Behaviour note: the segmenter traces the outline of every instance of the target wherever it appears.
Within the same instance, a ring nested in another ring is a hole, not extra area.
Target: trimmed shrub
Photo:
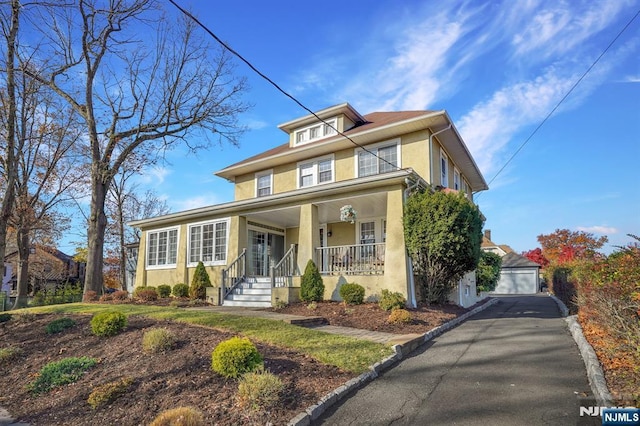
[[[158,294],[156,288],[151,286],[141,286],[143,287],[138,287],[134,290],[133,297],[146,302],[155,301],[158,299]]]
[[[171,294],[171,286],[166,284],[162,284],[157,287],[158,296],[161,298],[166,298],[170,296]]]
[[[142,345],[145,352],[150,353],[157,353],[164,352],[172,348],[175,343],[176,338],[174,333],[167,329],[163,328],[155,328],[149,330],[144,333]]]
[[[129,293],[125,290],[119,290],[115,292],[112,295],[113,300],[120,301],[124,301],[129,300]]]
[[[133,378],[129,377],[126,377],[119,380],[98,386],[92,391],[87,400],[87,402],[93,409],[97,409],[98,407],[112,402],[121,396],[125,394],[133,382]]]
[[[189,287],[187,284],[181,283],[177,283],[179,284],[175,284],[172,290],[172,292],[173,296],[178,297],[188,297],[189,295]]]
[[[197,409],[190,407],[180,407],[168,410],[167,410],[159,414],[152,422],[149,426],[201,426],[205,425],[204,415]]]
[[[322,301],[324,296],[324,289],[325,289],[322,278],[317,267],[313,261],[309,260],[305,268],[304,274],[301,279],[301,283],[300,296],[301,300],[305,302]]]
[[[397,292],[391,292],[385,288],[381,293],[380,299],[378,303],[380,308],[386,311],[390,311],[396,309],[404,309],[406,305],[406,299],[401,293]]]
[[[126,327],[127,323],[127,318],[123,313],[116,311],[106,311],[95,314],[92,318],[90,323],[93,334],[102,337],[106,337],[116,335]]]
[[[47,334],[54,334],[59,333],[63,331],[76,325],[76,322],[72,319],[67,317],[63,317],[55,320],[46,325],[46,330]]]
[[[14,360],[19,357],[23,353],[22,348],[10,346],[11,347],[0,348],[0,366],[6,363]]]
[[[212,370],[226,378],[236,378],[245,373],[254,371],[258,368],[263,367],[263,359],[254,344],[247,338],[234,337],[218,344],[212,353]]]
[[[83,294],[83,299],[82,297],[83,302],[93,302],[98,300],[98,296],[96,292],[92,290],[89,290]]]
[[[279,377],[263,369],[260,369],[254,372],[250,372],[245,374],[240,378],[236,398],[239,406],[254,411],[268,410],[274,407],[279,403],[284,386]]]
[[[342,298],[345,303],[358,305],[363,303],[364,299],[365,291],[364,287],[356,283],[348,283],[341,286],[339,290],[340,297]]]
[[[97,363],[97,359],[86,357],[73,357],[63,359],[59,361],[48,363],[41,369],[36,379],[27,385],[27,389],[36,394],[46,393],[55,387],[75,382],[81,378],[83,374]]]
[[[405,309],[399,308],[400,309],[395,309],[389,314],[388,322],[394,324],[406,323],[410,323],[412,320],[410,312]]]
[[[0,323],[8,322],[12,317],[12,315],[7,313],[0,313]]]
[[[197,266],[194,273],[189,291],[189,297],[192,299],[205,299],[206,295],[206,287],[210,287],[212,286],[208,275],[205,268],[204,264],[200,261]]]

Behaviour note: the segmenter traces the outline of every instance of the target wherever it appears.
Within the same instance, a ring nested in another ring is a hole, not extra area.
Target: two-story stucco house
[[[181,283],[189,283],[198,262],[204,262],[215,288],[207,294],[214,303],[233,304],[240,300],[258,306],[294,299],[301,275],[309,259],[314,260],[322,275],[325,286],[325,299],[339,300],[339,285],[353,281],[365,287],[367,299],[375,299],[383,289],[405,294],[410,305],[415,305],[415,292],[410,260],[406,254],[402,220],[404,202],[411,190],[419,186],[442,186],[472,194],[489,188],[446,111],[414,111],[378,112],[362,115],[346,102],[282,124],[278,127],[288,135],[288,142],[225,168],[214,174],[235,183],[235,201],[129,223],[142,230],[135,286]],[[345,217],[346,211],[355,211],[355,217]]]

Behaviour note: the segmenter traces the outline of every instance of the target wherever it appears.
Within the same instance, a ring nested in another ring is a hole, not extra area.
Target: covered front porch
[[[238,219],[238,234],[240,238],[238,245],[244,266],[231,265],[223,279],[224,292],[230,292],[235,282],[242,277],[270,279],[272,288],[293,287],[299,286],[301,276],[308,261],[313,260],[322,275],[325,286],[325,300],[339,300],[339,287],[346,282],[356,282],[365,288],[367,299],[375,299],[383,289],[400,292],[412,300],[405,249],[402,219],[404,187],[401,183],[347,193],[323,194],[319,191],[302,202],[278,207],[244,212]],[[349,220],[342,220],[340,211],[346,206],[351,206],[356,215]]]

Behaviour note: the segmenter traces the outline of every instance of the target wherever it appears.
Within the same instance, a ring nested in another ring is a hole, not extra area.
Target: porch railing
[[[316,261],[321,274],[330,275],[337,275],[341,274],[348,275],[384,274],[385,252],[386,243],[372,243],[370,244],[362,244],[324,247],[316,249]]]
[[[247,256],[246,249],[243,249],[242,253],[225,269],[222,272],[222,289],[220,303],[221,304],[228,294],[230,294],[238,284],[242,282],[246,277],[247,265]]]
[[[272,287],[292,287],[292,277],[297,274],[299,274],[296,261],[296,245],[292,244],[289,250],[285,253],[283,257],[275,266],[271,267],[271,281]]]

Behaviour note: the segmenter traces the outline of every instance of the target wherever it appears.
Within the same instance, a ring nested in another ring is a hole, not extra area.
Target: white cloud
[[[147,185],[157,186],[162,184],[167,176],[173,172],[169,169],[164,167],[155,166],[145,170],[139,179],[140,183]]]
[[[258,130],[269,127],[270,123],[267,122],[262,120],[253,119],[249,119],[244,121],[244,125],[246,125],[248,129],[254,130]]]
[[[172,211],[181,211],[194,209],[213,205],[221,203],[220,197],[215,193],[209,193],[207,194],[199,195],[194,197],[180,200],[173,200],[172,205]]]
[[[512,138],[514,134],[526,126],[539,121],[545,117],[568,90],[576,79],[576,76],[559,76],[553,68],[543,75],[533,80],[514,84],[499,90],[486,102],[480,103],[459,120],[459,130],[482,172],[486,174],[496,171],[496,160],[501,161],[497,156]]]
[[[607,226],[596,226],[582,227],[580,226],[576,228],[579,232],[580,231],[598,234],[615,234],[619,232],[618,228]]]
[[[640,83],[640,75],[630,76],[632,75],[625,77],[622,82],[631,83]]]

